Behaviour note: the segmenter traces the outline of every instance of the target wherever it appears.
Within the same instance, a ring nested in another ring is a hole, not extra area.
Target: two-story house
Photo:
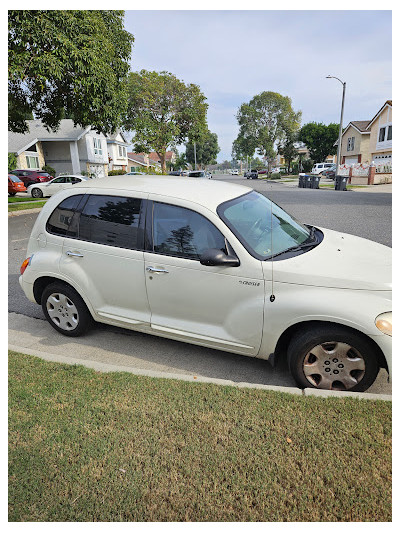
[[[108,158],[109,162],[108,166],[108,170],[120,170],[127,171],[128,165],[128,158],[127,154],[130,143],[128,143],[124,135],[121,131],[117,130],[115,133],[107,136],[107,142]]]
[[[106,136],[89,127],[74,126],[72,119],[62,119],[56,132],[48,131],[40,120],[27,120],[29,130],[25,134],[20,133],[8,132],[8,152],[16,153],[17,159],[16,169],[42,169],[46,164],[54,168],[57,175],[65,173],[81,174],[83,172],[102,178],[108,174],[108,164],[107,141]]]

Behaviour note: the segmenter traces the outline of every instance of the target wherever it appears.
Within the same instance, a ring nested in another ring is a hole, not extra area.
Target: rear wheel
[[[374,350],[368,340],[352,331],[336,325],[318,326],[318,327],[301,332],[294,336],[288,347],[288,362],[291,373],[300,388],[308,387],[331,390],[354,391],[364,391],[370,387],[376,378],[379,368]]]
[[[13,197],[17,194],[14,192],[9,192],[9,194],[8,192],[9,196]]]
[[[36,198],[40,198],[43,197],[43,192],[38,188],[36,187],[32,189],[31,192],[32,197]]]
[[[43,292],[41,302],[43,311],[47,320],[54,329],[66,336],[79,336],[85,333],[92,324],[92,318],[81,296],[71,287],[61,282],[55,282],[47,286]]]

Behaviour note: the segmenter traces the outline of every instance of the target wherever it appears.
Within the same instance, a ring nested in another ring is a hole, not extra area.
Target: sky
[[[167,70],[185,82],[198,84],[208,100],[208,124],[211,131],[217,133],[221,150],[218,156],[218,162],[231,158],[232,143],[238,134],[238,126],[235,116],[240,105],[263,91],[272,91],[290,97],[295,111],[302,110],[302,124],[312,121],[326,123],[339,122],[342,92],[342,85],[335,79],[326,79],[326,75],[333,75],[346,82],[344,126],[350,121],[371,119],[387,99],[392,99],[392,21],[391,11],[144,11],[125,11],[125,28],[135,36],[131,65],[132,70]]]

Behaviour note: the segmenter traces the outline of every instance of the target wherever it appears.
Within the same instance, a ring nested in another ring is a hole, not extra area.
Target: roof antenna
[[[273,265],[274,267],[273,250],[273,239],[272,234],[273,234],[272,230],[273,218],[272,210],[273,208],[273,204],[271,200],[270,199],[271,211],[271,229],[270,233],[271,237],[271,284],[271,290],[270,301],[271,303],[275,301],[274,288],[274,270]]]

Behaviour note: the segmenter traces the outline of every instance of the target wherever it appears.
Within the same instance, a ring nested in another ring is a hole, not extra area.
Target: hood
[[[324,235],[323,241],[319,245],[304,253],[288,259],[274,262],[274,280],[278,282],[305,285],[348,289],[390,291],[392,287],[392,252],[391,248],[363,238],[322,228]],[[263,262],[264,275],[266,279],[271,279],[271,261]]]

